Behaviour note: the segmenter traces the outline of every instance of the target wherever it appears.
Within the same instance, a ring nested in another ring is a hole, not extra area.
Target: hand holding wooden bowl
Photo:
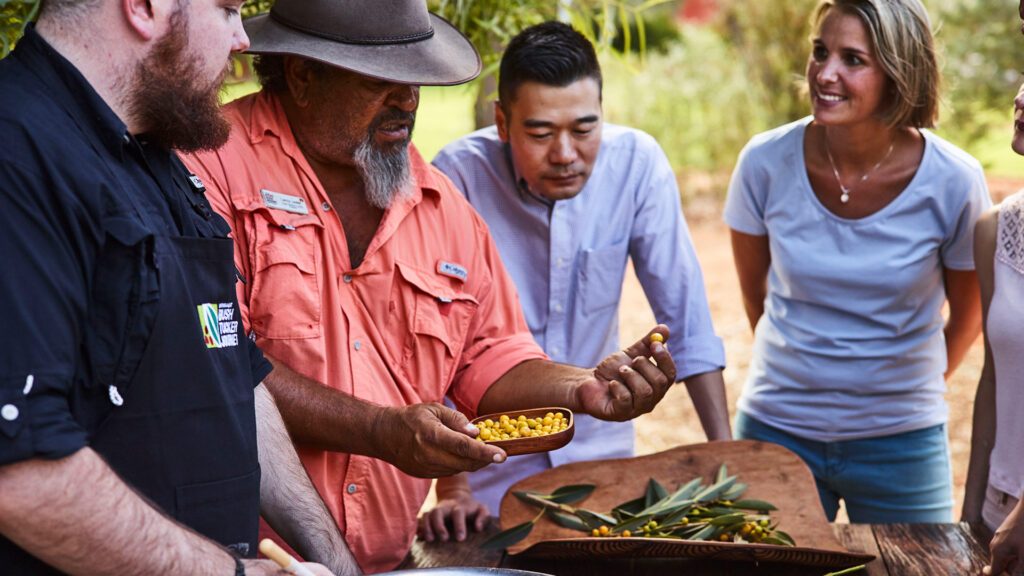
[[[508,456],[550,451],[563,447],[572,440],[574,433],[574,420],[572,411],[565,408],[552,407],[512,411],[507,413],[482,415],[471,422],[480,430],[478,439],[503,449]]]

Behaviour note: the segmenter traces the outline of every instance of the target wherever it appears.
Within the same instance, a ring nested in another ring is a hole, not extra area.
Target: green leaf
[[[793,538],[787,533],[780,530],[774,530],[771,535],[781,540],[788,546],[795,546],[795,542]]]
[[[720,494],[729,489],[736,480],[737,476],[730,476],[704,489],[692,497],[696,502],[711,502],[719,498]]]
[[[718,516],[710,520],[710,524],[716,526],[729,526],[738,523],[742,523],[745,519],[745,514],[741,513],[732,513]]]
[[[531,498],[541,497],[543,495],[536,493],[524,491],[512,491],[513,495],[520,500],[525,503],[529,504],[533,506],[540,506],[540,504]]]
[[[618,517],[627,517],[631,518],[637,515],[645,506],[645,497],[640,497],[620,504],[611,510],[612,514]]]
[[[733,501],[737,500],[741,497],[748,487],[748,484],[737,482],[727,490],[720,495],[720,499]]]
[[[723,463],[720,467],[717,473],[715,481],[716,484],[723,482],[728,476],[727,470],[727,466]]]
[[[529,535],[534,525],[534,521],[528,521],[528,522],[512,527],[497,534],[490,538],[481,545],[481,548],[487,550],[499,550],[504,549],[521,541]]]
[[[667,515],[661,520],[661,524],[668,526],[676,524],[682,520],[690,511],[692,507],[690,506],[680,506],[674,511]]]
[[[593,529],[577,516],[553,509],[547,509],[546,513],[551,520],[557,524],[563,527],[588,533]]]
[[[759,511],[773,511],[778,509],[773,505],[765,501],[749,499],[743,500],[733,501],[730,506],[734,508]]]
[[[715,536],[719,530],[719,528],[715,526],[709,524],[703,528],[692,535],[689,539],[694,540],[707,540]]]
[[[691,497],[694,493],[698,491],[702,485],[702,479],[699,477],[692,480],[678,489],[672,494],[639,512],[640,515],[653,513],[660,514],[670,513],[681,505],[689,506],[693,503]]]
[[[644,506],[649,507],[658,502],[665,499],[668,495],[667,490],[659,483],[655,479],[651,478],[648,483],[647,486],[644,499]]]
[[[550,501],[563,504],[572,504],[586,499],[594,490],[596,486],[591,484],[582,484],[578,485],[570,485],[561,487],[552,492],[548,498]]]
[[[634,531],[638,528],[640,528],[649,522],[653,517],[653,515],[647,515],[645,516],[640,516],[619,524],[614,527],[613,532],[618,533],[627,530]]]
[[[604,514],[584,509],[576,509],[577,516],[592,528],[597,528],[602,525],[606,525],[610,528],[615,526],[619,523],[615,518]]]

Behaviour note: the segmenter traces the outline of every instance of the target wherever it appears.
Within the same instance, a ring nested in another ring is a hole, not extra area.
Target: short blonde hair
[[[882,120],[890,127],[931,128],[936,124],[938,118],[941,76],[929,17],[926,10],[919,0],[820,0],[812,18],[812,30],[818,31],[827,13],[834,8],[846,14],[858,17],[863,23],[872,42],[876,57],[894,89],[894,98],[882,115]]]

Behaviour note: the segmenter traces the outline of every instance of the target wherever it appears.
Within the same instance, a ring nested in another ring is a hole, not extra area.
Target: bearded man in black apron
[[[340,574],[357,570],[347,547],[297,459],[273,400],[260,383],[271,367],[244,332],[235,293],[236,274],[227,224],[209,209],[202,182],[186,171],[171,150],[215,149],[227,139],[228,129],[217,108],[217,94],[230,54],[249,46],[238,15],[243,0],[49,0],[12,55],[0,62],[0,253],[3,259],[0,292],[0,571],[4,574],[95,573],[110,574],[271,574],[279,570],[269,561],[241,560],[255,555],[259,511],[304,557],[321,561]],[[324,566],[309,564],[318,575],[330,573]]]

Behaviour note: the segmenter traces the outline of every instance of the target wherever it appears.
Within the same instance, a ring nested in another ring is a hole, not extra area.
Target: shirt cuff
[[[265,357],[260,349],[251,338],[247,338],[249,341],[249,354],[250,366],[253,377],[253,388],[257,387],[273,370],[273,366]]]
[[[691,376],[725,368],[725,355],[723,342],[716,334],[688,336],[682,343],[675,343],[671,341],[667,344],[677,368],[677,380],[681,381]]]
[[[546,360],[548,357],[528,332],[511,336],[490,344],[478,354],[472,355],[472,361],[456,376],[455,383],[448,395],[453,401],[458,409],[471,419],[476,417],[479,402],[490,387],[512,368],[525,361],[535,359]]]
[[[35,375],[30,388],[23,377],[0,379],[0,466],[36,458],[57,459],[70,455],[87,445],[88,441],[86,432],[73,417],[70,411],[67,392],[71,385],[65,378]]]

